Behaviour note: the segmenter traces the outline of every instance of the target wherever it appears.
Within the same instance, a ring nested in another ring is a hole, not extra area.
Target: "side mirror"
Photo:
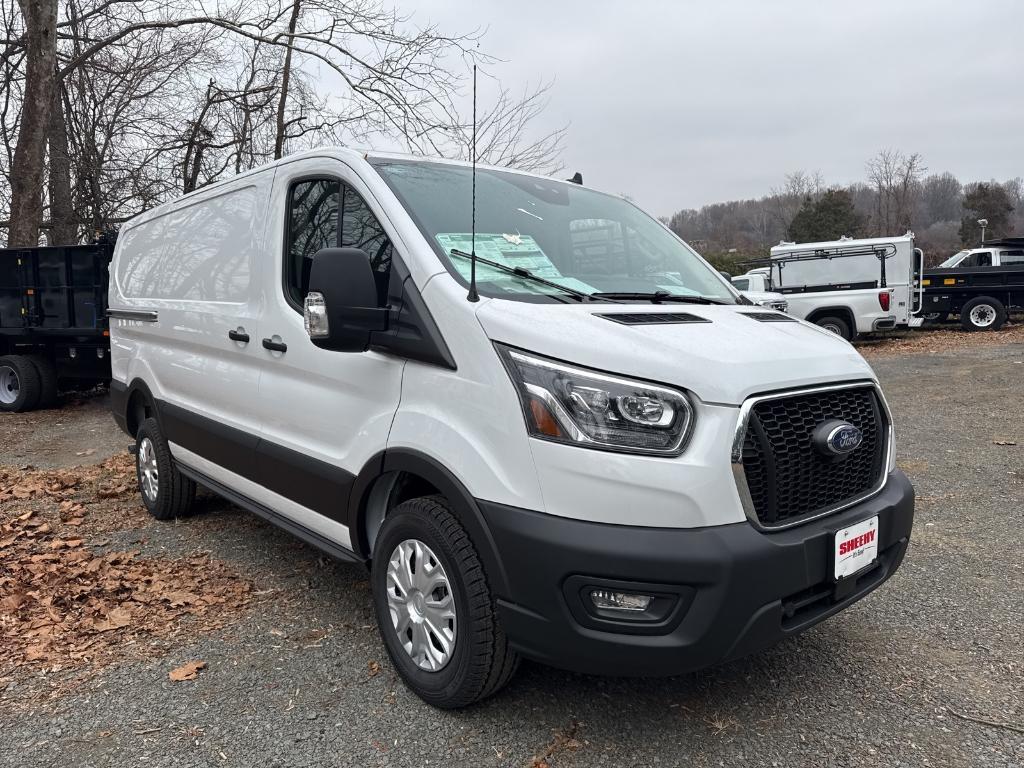
[[[731,283],[732,276],[731,274],[725,271],[720,270],[720,274],[726,281],[730,281]]]
[[[304,303],[304,316],[306,331],[315,345],[324,349],[347,352],[363,352],[369,348],[371,332],[387,330],[389,309],[377,307],[377,289],[369,256],[365,251],[355,248],[326,248],[314,254],[310,273],[308,293]]]

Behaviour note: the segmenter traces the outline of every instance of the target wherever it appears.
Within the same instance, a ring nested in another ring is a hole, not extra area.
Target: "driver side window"
[[[390,240],[376,217],[358,193],[337,179],[321,178],[300,181],[293,185],[289,196],[288,229],[284,267],[284,285],[287,297],[294,306],[301,307],[307,294],[313,257],[320,249],[332,247],[346,247],[361,248],[369,255],[376,282],[379,306],[386,306],[393,249]]]

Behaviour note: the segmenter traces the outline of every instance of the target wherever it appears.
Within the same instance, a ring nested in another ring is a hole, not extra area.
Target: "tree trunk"
[[[49,172],[50,226],[47,239],[49,245],[72,245],[78,242],[78,224],[73,207],[71,180],[71,165],[68,146],[67,126],[63,105],[63,89],[58,79],[55,84],[48,139],[49,151]]]
[[[55,81],[57,5],[56,0],[19,0],[24,19],[27,41],[25,92],[17,142],[11,168],[11,224],[9,232],[8,245],[12,247],[29,247],[37,245],[42,215],[45,153]]]
[[[294,0],[288,29],[289,37],[285,55],[280,94],[276,118],[276,133],[274,158],[279,159],[283,156],[286,128],[286,111],[294,37],[300,12],[300,0]]]

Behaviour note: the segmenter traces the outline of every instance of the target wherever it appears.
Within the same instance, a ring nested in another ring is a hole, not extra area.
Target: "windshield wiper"
[[[721,300],[699,295],[674,294],[667,291],[660,290],[652,292],[600,292],[589,294],[590,298],[601,298],[617,300],[647,300],[653,303],[672,302],[702,304],[713,304],[717,305],[728,303]]]
[[[478,262],[499,270],[537,283],[557,290],[575,298],[582,302],[594,299],[615,303],[615,297],[588,293],[567,287],[555,282],[541,277],[522,267],[514,267],[476,255],[474,260]],[[469,259],[474,258],[472,254],[456,249],[451,249],[450,254]]]

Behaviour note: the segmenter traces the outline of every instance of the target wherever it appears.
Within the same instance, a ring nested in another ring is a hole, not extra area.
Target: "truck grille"
[[[886,468],[889,428],[886,412],[872,384],[852,387],[805,392],[756,399],[751,407],[739,455],[734,454],[734,463],[738,460],[745,482],[749,505],[763,527],[783,527],[837,510],[867,495],[879,486]],[[831,419],[841,419],[859,428],[863,435],[862,445],[844,457],[825,457],[812,445],[812,435],[818,424]]]

